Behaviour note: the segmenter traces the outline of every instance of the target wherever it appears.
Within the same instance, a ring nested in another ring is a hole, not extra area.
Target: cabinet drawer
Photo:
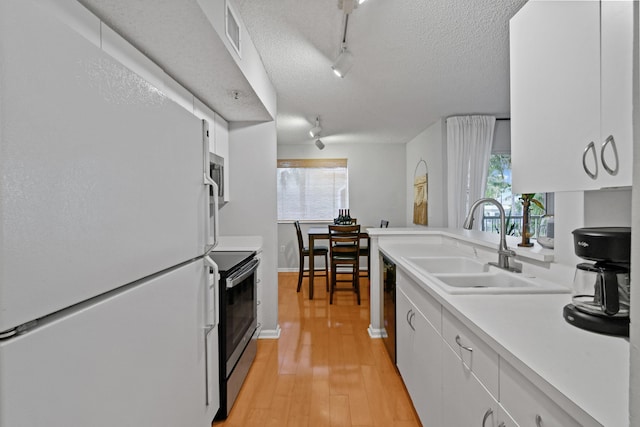
[[[416,308],[420,311],[435,330],[441,335],[442,315],[442,306],[430,295],[421,286],[417,284],[411,279],[399,268],[397,270],[396,282],[397,286],[400,286],[410,300],[415,304]]]
[[[600,426],[600,424],[591,419],[583,419],[589,417],[584,415],[579,422],[571,416],[508,363],[503,360],[500,369],[500,391],[501,403],[506,410],[520,427],[535,427],[539,426],[550,427],[573,427]]]
[[[473,333],[448,311],[443,310],[442,331],[443,338],[456,354],[462,359],[465,364],[475,375],[495,398],[498,399],[499,381],[499,358],[498,354]]]

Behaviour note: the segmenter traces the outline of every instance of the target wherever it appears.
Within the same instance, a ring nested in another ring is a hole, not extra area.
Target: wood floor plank
[[[213,423],[215,427],[277,426],[282,427],[365,427],[370,426],[419,427],[420,425],[404,385],[381,340],[371,339],[367,332],[369,321],[369,291],[367,278],[361,280],[361,305],[357,305],[354,292],[341,292],[334,294],[334,303],[330,304],[323,282],[318,281],[314,290],[314,300],[308,300],[308,281],[304,279],[301,293],[296,293],[297,273],[279,273],[279,321],[282,336],[277,340],[259,340],[257,357],[227,420]]]

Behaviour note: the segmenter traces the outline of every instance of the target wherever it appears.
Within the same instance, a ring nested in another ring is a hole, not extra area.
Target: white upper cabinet
[[[573,1],[530,0],[512,19],[510,25],[511,85],[511,122],[513,185],[514,191],[524,193],[586,190],[632,185],[632,86],[633,2],[629,0]]]

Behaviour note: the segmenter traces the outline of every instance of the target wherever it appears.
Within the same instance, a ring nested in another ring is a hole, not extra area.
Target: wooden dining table
[[[309,299],[313,299],[314,291],[314,278],[315,262],[313,250],[315,240],[329,240],[329,226],[319,226],[317,227],[311,227],[308,229],[309,249]],[[367,244],[369,244],[369,237],[367,229],[371,227],[366,226],[362,226],[359,235],[361,239],[367,239]]]

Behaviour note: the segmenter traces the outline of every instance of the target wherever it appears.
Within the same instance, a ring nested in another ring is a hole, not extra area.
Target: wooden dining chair
[[[297,288],[297,292],[299,292],[301,288],[303,277],[309,277],[309,272],[308,268],[305,268],[305,258],[310,257],[310,252],[309,247],[305,246],[303,241],[303,237],[299,221],[295,221],[294,224],[296,230],[299,250],[299,271]],[[314,275],[323,276],[325,277],[326,285],[326,290],[329,291],[328,256],[329,250],[328,246],[314,245],[313,249],[314,257],[321,256],[324,258],[324,268],[314,268]],[[324,272],[324,274],[319,274],[315,272]],[[313,287],[313,284],[309,285]]]
[[[358,306],[361,302],[360,296],[359,275],[359,263],[360,225],[329,225],[330,254],[331,270],[330,299],[330,305],[333,301],[333,294],[337,291],[354,291],[356,294]],[[337,287],[340,282],[350,283],[350,287]],[[350,279],[338,278],[345,275],[350,275]]]

